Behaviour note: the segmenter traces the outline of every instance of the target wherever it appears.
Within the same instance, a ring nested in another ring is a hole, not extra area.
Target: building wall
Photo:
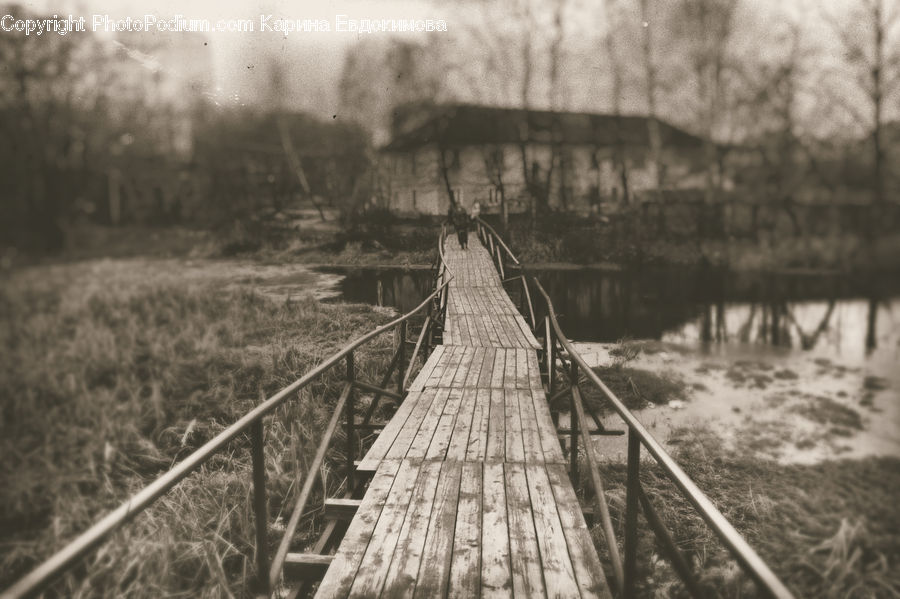
[[[468,209],[477,201],[485,213],[500,211],[500,196],[497,176],[498,168],[489,169],[490,157],[502,155],[502,180],[509,213],[523,212],[528,209],[529,199],[523,170],[521,148],[517,143],[492,146],[467,146],[445,151],[449,179],[457,200]],[[618,202],[624,198],[623,184],[616,165],[614,149],[589,146],[563,146],[557,153],[550,179],[548,200],[550,208],[581,213],[597,212],[603,202]],[[413,151],[383,153],[382,178],[388,191],[386,208],[398,215],[445,214],[449,206],[449,196],[440,165],[438,148],[426,145]],[[673,187],[688,187],[702,184],[702,176],[691,175],[696,158],[680,150],[665,150],[664,155],[667,177]],[[655,166],[645,152],[632,150],[626,156],[629,191],[636,192],[656,188]],[[536,168],[539,181],[546,181],[553,157],[552,148],[546,144],[529,144],[525,150],[529,174]]]

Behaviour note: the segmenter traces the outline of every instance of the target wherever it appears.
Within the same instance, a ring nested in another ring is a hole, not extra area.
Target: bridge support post
[[[355,413],[354,405],[355,395],[355,390],[352,385],[355,379],[355,370],[353,353],[351,350],[346,357],[346,376],[347,382],[351,384],[351,389],[348,395],[345,409],[346,425],[346,456],[347,488],[352,493],[355,489],[355,441],[354,437],[355,431],[354,423]]]
[[[264,434],[262,418],[253,422],[251,429],[251,451],[253,486],[253,499],[256,539],[256,556],[257,582],[260,592],[266,596],[270,595],[269,579],[267,522],[268,518],[267,510],[265,462],[264,449]]]
[[[404,391],[404,374],[406,369],[405,366],[405,355],[407,332],[407,321],[403,321],[399,327],[399,350],[397,372],[397,392],[403,396]]]
[[[624,559],[624,598],[629,599],[635,597],[635,583],[637,544],[638,536],[637,531],[640,485],[639,475],[640,467],[640,440],[633,429],[629,427],[628,436],[628,449],[625,524]]]
[[[553,332],[549,316],[545,316],[545,363],[547,375],[548,393],[552,398],[554,391],[555,365],[554,345]]]
[[[570,382],[572,389],[570,396],[570,448],[569,452],[570,462],[570,477],[574,485],[578,485],[578,445],[579,425],[577,417],[577,409],[575,403],[576,399],[575,392],[578,381],[579,372],[577,363],[573,359],[570,369]]]

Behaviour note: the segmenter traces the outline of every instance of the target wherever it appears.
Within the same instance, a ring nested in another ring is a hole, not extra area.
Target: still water
[[[862,357],[872,348],[897,353],[900,340],[900,277],[883,276],[876,282],[833,274],[741,273],[719,270],[669,267],[619,270],[591,268],[544,269],[531,272],[541,283],[553,301],[563,329],[575,342],[614,342],[624,338],[651,339],[684,344],[732,345],[745,344],[823,351],[846,357]],[[329,269],[331,273],[344,275],[339,284],[342,299],[394,307],[401,311],[410,310],[432,291],[433,281],[431,271],[394,268]],[[538,291],[532,287],[536,310],[541,313]],[[510,285],[514,300],[518,300],[518,285]]]

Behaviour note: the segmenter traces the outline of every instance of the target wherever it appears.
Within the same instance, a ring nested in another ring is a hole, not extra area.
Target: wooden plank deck
[[[461,250],[453,238],[447,240],[446,261],[452,272],[443,345],[436,347],[411,385],[409,393],[359,465],[359,470],[373,472],[373,479],[318,590],[317,597],[610,597],[608,586],[576,496],[567,475],[565,462],[542,388],[535,349],[538,344],[505,292],[488,254],[473,235],[468,251]]]

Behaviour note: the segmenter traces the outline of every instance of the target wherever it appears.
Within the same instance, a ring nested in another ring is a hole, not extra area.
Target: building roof
[[[544,111],[471,105],[408,105],[395,110],[391,142],[382,149],[389,151],[405,151],[438,142],[447,147],[529,142],[534,143],[560,143],[566,145],[612,146],[620,142],[627,146],[649,146],[648,118],[644,116]],[[700,138],[659,120],[663,146],[699,147],[703,144]]]

